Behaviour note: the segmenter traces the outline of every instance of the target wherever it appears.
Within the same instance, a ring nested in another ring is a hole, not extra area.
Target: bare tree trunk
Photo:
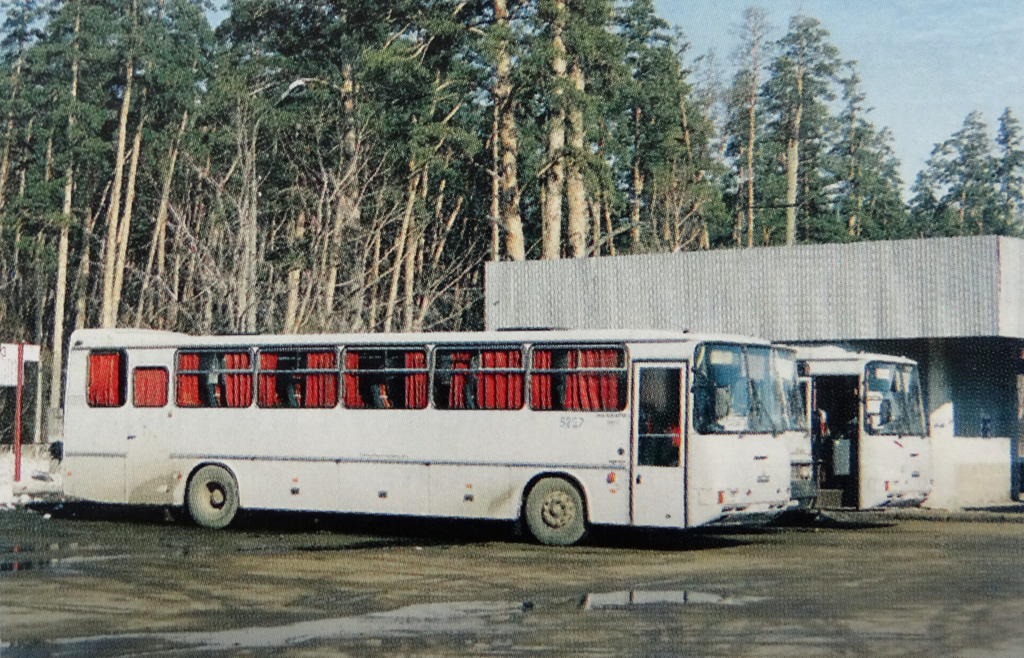
[[[287,283],[287,301],[283,333],[288,334],[297,333],[297,317],[300,285],[302,269],[296,262],[289,268]],[[293,234],[295,243],[299,243],[305,238],[305,212],[301,210],[295,222]]]
[[[373,252],[368,286],[370,297],[370,305],[368,313],[368,327],[371,331],[376,329],[377,324],[378,296],[377,292],[380,273],[381,229],[379,226],[374,235],[373,242]]]
[[[391,332],[398,291],[399,281],[402,269],[401,265],[415,205],[420,178],[419,173],[416,169],[414,160],[409,162],[410,172],[407,193],[407,202],[399,235],[396,241],[396,252],[383,323],[383,331],[387,333]]]
[[[13,133],[14,125],[14,105],[19,89],[20,77],[23,61],[23,52],[19,51],[11,78],[10,108],[8,112],[3,154],[0,163],[0,211],[6,204],[5,189],[10,170],[10,150],[14,137]]]
[[[498,48],[495,88],[495,110],[498,115],[498,130],[501,152],[500,177],[500,212],[502,227],[506,232],[505,246],[508,257],[515,261],[525,260],[525,239],[520,211],[520,192],[517,179],[518,139],[514,108],[511,98],[511,60],[506,39],[501,41]],[[494,0],[494,10],[495,24],[503,27],[508,25],[508,14],[505,0]]]
[[[500,222],[501,218],[500,211],[500,171],[501,163],[498,134],[499,116],[499,107],[495,103],[491,137],[492,153],[491,192],[490,210],[489,217],[491,225],[490,261],[500,261]]]
[[[569,113],[571,157],[568,162],[567,169],[568,227],[569,239],[574,259],[587,256],[586,241],[588,226],[586,196],[582,168],[584,153],[584,135],[585,131],[582,110],[577,101],[570,108]],[[570,77],[579,96],[585,92],[585,77],[579,60],[574,60],[570,72]]]
[[[556,13],[552,26],[553,35],[552,46],[554,56],[552,64],[555,84],[555,102],[558,107],[549,117],[548,169],[547,174],[542,246],[542,259],[556,259],[560,257],[562,208],[564,181],[565,113],[561,106],[566,74],[566,52],[562,37],[565,23],[566,6],[564,0],[555,0],[554,4]]]
[[[115,317],[115,324],[118,317],[127,255],[127,247],[134,205],[136,184],[141,146],[142,132],[146,116],[141,117],[134,137],[127,186],[124,212],[118,228],[118,244],[114,284],[112,299],[112,312]]]
[[[163,280],[166,257],[166,230],[170,196],[179,149],[188,123],[188,110],[184,110],[182,119],[176,139],[168,149],[168,166],[163,180],[160,203],[158,209],[153,235],[150,245],[139,298],[138,310],[134,323],[136,327],[141,326],[143,309],[147,302],[147,294],[150,284],[150,279],[155,259],[158,279]]]
[[[87,308],[91,258],[91,248],[96,219],[96,215],[91,208],[86,208],[86,221],[83,232],[83,248],[75,286],[77,295],[76,302],[76,312],[75,329],[81,329],[86,326],[88,306]]]
[[[796,207],[799,159],[800,126],[803,107],[802,99],[803,77],[803,63],[797,63],[797,104],[794,114],[791,134],[787,144],[786,163],[786,244],[791,246],[796,244]]]
[[[60,405],[63,367],[63,352],[68,260],[69,244],[69,231],[72,218],[73,172],[73,153],[69,147],[70,160],[65,172],[65,179],[61,229],[58,250],[58,264],[55,293],[50,392],[49,405],[51,409],[59,409]],[[72,62],[72,80],[70,96],[72,107],[77,98],[78,76],[79,67],[77,38],[80,28],[80,7],[79,5],[73,33],[74,51]],[[68,124],[69,137],[75,124],[74,109],[69,111]]]
[[[240,127],[238,140],[242,161],[242,189],[238,212],[239,223],[240,255],[239,277],[236,298],[237,329],[242,332],[251,333],[256,329],[256,257],[258,234],[257,215],[258,211],[259,185],[257,166],[257,145],[259,129],[259,121],[250,127]],[[245,121],[239,108],[240,122]]]
[[[614,238],[614,228],[612,222],[610,204],[608,191],[606,190],[602,192],[602,203],[606,229],[609,237],[608,240],[609,254],[614,257],[616,253]]]
[[[754,178],[753,159],[756,140],[756,125],[755,121],[758,92],[759,56],[759,40],[754,40],[753,45],[753,62],[751,88],[748,100],[748,134],[746,152],[746,166],[747,170],[746,185],[747,206],[746,210],[747,220],[747,248],[753,247],[754,223]],[[760,34],[755,30],[755,38]]]
[[[640,169],[640,163],[639,144],[641,109],[637,106],[634,110],[634,149],[632,170],[631,229],[631,237],[634,250],[639,246],[640,238],[640,217],[641,203],[644,186],[644,178]]]
[[[404,283],[403,314],[403,331],[408,332],[413,330],[414,310],[414,299],[416,275],[415,268],[418,250],[419,238],[416,230],[410,230],[407,239],[408,243],[405,250],[403,279]]]
[[[329,265],[326,284],[323,293],[323,324],[326,329],[334,313],[334,302],[340,258],[339,252],[343,227],[356,224],[359,220],[361,213],[360,205],[359,176],[360,165],[354,99],[354,87],[351,64],[347,63],[342,68],[343,82],[342,89],[345,126],[342,154],[345,169],[340,182],[340,195],[333,228],[328,245]]]
[[[128,114],[130,108],[134,68],[133,59],[129,57],[126,67],[126,84],[121,107],[113,186],[108,211],[104,269],[103,276],[103,294],[101,312],[101,325],[104,329],[116,326],[116,312],[113,297],[121,196],[125,155]]]

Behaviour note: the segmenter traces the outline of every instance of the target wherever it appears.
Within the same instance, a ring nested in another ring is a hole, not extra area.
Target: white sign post
[[[23,409],[24,365],[26,361],[34,361],[38,363],[40,354],[40,346],[28,345],[23,343],[13,344],[0,344],[0,386],[5,387],[16,386],[15,407],[14,457],[14,482],[20,482],[21,476],[22,413]]]

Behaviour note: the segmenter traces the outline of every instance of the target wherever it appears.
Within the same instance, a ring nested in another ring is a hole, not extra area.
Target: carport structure
[[[1024,240],[997,236],[866,242],[559,260],[488,263],[486,271],[486,326],[489,330],[513,327],[616,328],[649,328],[749,334],[791,344],[836,344],[852,349],[906,356],[920,363],[932,433],[936,439],[978,437],[978,442],[959,441],[948,445],[952,455],[987,453],[1000,455],[999,474],[981,468],[960,472],[958,488],[978,485],[998,475],[997,489],[1019,491],[1021,486],[1014,465],[1024,443],[1018,440],[1024,408]],[[976,502],[992,495],[976,492],[969,498]]]

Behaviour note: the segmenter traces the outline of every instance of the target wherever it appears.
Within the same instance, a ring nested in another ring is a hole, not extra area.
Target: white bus
[[[810,378],[798,376],[797,352],[795,348],[780,345],[774,347],[776,368],[779,374],[780,392],[785,414],[786,423],[780,438],[786,445],[790,455],[791,467],[791,487],[792,497],[798,508],[806,510],[813,506],[817,498],[817,483],[814,473],[810,427],[810,410],[807,402],[810,396]]]
[[[228,526],[240,508],[521,520],[542,543],[564,545],[579,541],[590,524],[687,528],[733,515],[776,513],[790,501],[789,454],[772,432],[782,421],[774,405],[761,403],[775,383],[768,342],[755,339],[667,332],[575,331],[200,337],[147,330],[81,330],[72,334],[67,376],[63,470],[67,496],[94,502],[183,506],[198,524],[213,528]]]
[[[930,492],[932,483],[931,445],[924,417],[917,362],[901,357],[850,351],[834,346],[797,348],[799,366],[812,380],[811,418],[813,453],[819,486],[819,506],[865,509],[883,506],[919,506]]]

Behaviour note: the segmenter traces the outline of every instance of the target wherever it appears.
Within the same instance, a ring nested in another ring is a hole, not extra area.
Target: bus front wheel
[[[230,524],[238,511],[239,503],[237,485],[232,475],[219,466],[207,465],[199,469],[190,480],[186,496],[186,506],[191,517],[198,525],[213,529],[223,528]]]
[[[574,485],[562,478],[546,478],[537,482],[528,495],[525,506],[525,516],[527,525],[534,538],[542,544],[563,546],[577,543],[586,533],[585,512],[582,495]]]

